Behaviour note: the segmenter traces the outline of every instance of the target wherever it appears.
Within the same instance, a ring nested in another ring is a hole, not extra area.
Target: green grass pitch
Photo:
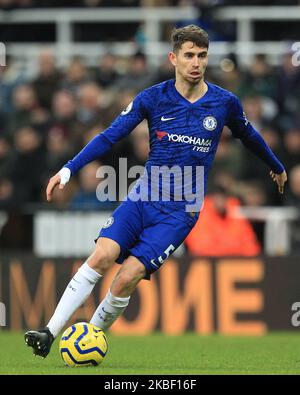
[[[51,374],[62,375],[71,374],[124,375],[153,374],[157,375],[164,374],[180,375],[193,374],[300,374],[300,338],[298,333],[282,333],[270,334],[260,337],[236,337],[215,335],[203,336],[190,333],[178,336],[167,336],[159,333],[145,336],[114,336],[108,334],[109,350],[104,362],[99,367],[87,367],[71,368],[64,366],[58,351],[58,339],[54,344],[51,352],[46,359],[33,356],[30,348],[25,345],[22,333],[13,333],[6,331],[0,331],[0,374]]]

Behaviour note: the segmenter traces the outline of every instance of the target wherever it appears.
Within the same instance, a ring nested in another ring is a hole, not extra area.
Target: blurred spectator
[[[300,90],[300,67],[295,67],[292,63],[292,53],[288,53],[283,56],[283,60],[281,66],[279,67],[278,74],[276,77],[277,85],[276,98],[279,105],[279,109],[281,114],[287,114],[292,116],[298,115],[300,102],[300,98],[298,93]]]
[[[266,119],[264,115],[263,103],[262,98],[261,96],[254,95],[252,96],[246,96],[243,100],[243,108],[248,120],[249,120],[256,129],[260,130],[265,122],[266,122]]]
[[[244,77],[239,90],[239,95],[243,97],[249,95],[255,94],[260,96],[273,98],[275,93],[275,86],[276,81],[275,76],[271,67],[267,62],[265,54],[257,54],[254,58],[253,62],[245,73]]]
[[[228,196],[223,188],[217,186],[212,193],[205,198],[204,207],[195,226],[186,239],[185,243],[190,254],[201,256],[255,256],[259,254],[261,249],[250,223],[245,218],[235,218],[235,211],[240,205],[238,199]]]
[[[89,129],[96,128],[103,124],[108,124],[106,108],[105,107],[106,104],[103,90],[94,82],[91,82],[81,85],[78,95],[79,100],[77,112],[77,118],[81,126],[82,133],[89,130]]]
[[[80,57],[76,57],[71,60],[71,61],[66,71],[65,76],[65,77],[61,83],[62,88],[67,90],[76,95],[79,91],[81,86],[85,83],[89,81],[89,77],[87,68],[85,64],[81,58]]]
[[[149,134],[147,122],[143,121],[142,123],[137,126],[130,136],[130,139],[132,143],[133,149],[133,154],[130,159],[131,165],[144,165],[148,158],[150,149],[149,144]]]
[[[52,99],[55,92],[59,87],[62,79],[61,73],[57,70],[56,65],[55,57],[51,50],[45,50],[39,54],[38,62],[39,68],[37,77],[31,82],[36,92],[38,100],[41,106],[50,109],[51,107]]]
[[[5,114],[1,112],[1,109],[0,111],[0,136],[3,135],[5,135],[6,131],[6,124],[7,120]]]
[[[77,118],[77,104],[76,100],[74,96],[71,92],[64,90],[60,90],[55,94],[53,98],[52,109],[52,117],[49,123],[48,134],[51,134],[53,130],[55,134],[61,133],[64,139],[68,140],[68,143],[70,152],[80,150],[82,142],[82,126]]]
[[[214,162],[210,172],[210,179],[209,183],[211,184],[216,176],[220,171],[225,172],[232,175],[234,179],[238,178],[241,173],[242,151],[239,143],[235,139],[231,138],[228,132],[223,131],[218,148],[216,154]]]
[[[116,84],[117,89],[133,89],[139,91],[151,85],[153,81],[154,76],[150,72],[148,68],[146,56],[142,52],[138,52],[129,60],[129,67],[127,72],[124,76],[120,77]]]
[[[70,205],[70,209],[90,209],[88,210],[96,209],[100,209],[111,208],[115,207],[115,202],[106,201],[104,202],[99,201],[97,197],[96,192],[98,186],[102,180],[96,176],[97,171],[101,165],[101,164],[94,162],[87,165],[80,171],[79,176],[79,191],[75,194],[71,200]]]
[[[284,197],[285,205],[295,207],[298,211],[298,219],[291,223],[291,231],[290,233],[292,241],[292,251],[299,253],[300,251],[300,157],[298,163],[298,164],[290,170],[288,182],[289,184],[289,188],[287,192]]]
[[[142,5],[145,7],[152,7],[163,6],[167,6],[171,5],[170,2],[170,0],[142,0]]]
[[[283,158],[285,164],[287,169],[289,170],[300,163],[300,128],[295,127],[286,131],[284,135],[284,146],[285,152]]]
[[[170,61],[166,58],[160,65],[155,73],[154,78],[154,83],[158,83],[162,82],[166,80],[175,78],[174,69],[174,68]]]
[[[76,105],[75,96],[70,92],[66,90],[59,90],[54,96],[52,106],[53,115],[57,121],[64,121],[68,120],[73,119],[76,117]]]
[[[239,178],[249,182],[256,181],[260,182],[266,196],[266,203],[270,205],[281,205],[281,199],[276,188],[274,188],[274,184],[269,177],[269,169],[263,161],[257,159],[254,154],[242,146],[241,149],[241,154],[243,158],[240,163],[240,168],[241,170]],[[260,133],[266,142],[278,158],[282,160],[285,166],[287,165],[286,161],[284,158],[284,153],[281,140],[278,131],[274,128],[273,124],[266,124],[260,129]],[[253,166],[254,162],[256,166]]]
[[[267,196],[265,190],[264,185],[262,182],[258,181],[250,180],[252,181],[243,182],[239,183],[237,187],[238,194],[243,204],[243,205],[251,207],[258,207],[266,205],[267,201]],[[270,182],[272,182],[271,180],[270,178]]]
[[[218,185],[224,189],[228,195],[232,195],[236,194],[237,182],[236,178],[229,172],[220,168],[219,171],[212,175],[212,177],[209,177],[208,182],[208,193],[211,191],[214,186],[214,185]]]
[[[12,165],[12,173],[11,178],[15,188],[14,194],[20,204],[27,202],[36,202],[40,200],[40,195],[42,187],[42,176],[45,171],[45,155],[41,138],[36,130],[30,127],[26,127],[16,130],[14,142],[16,151]]]
[[[0,8],[3,10],[10,10],[15,8],[19,5],[18,4],[16,0],[0,0]]]
[[[0,209],[8,209],[15,206],[17,202],[15,200],[15,195],[14,186],[10,179],[6,178],[0,176]]]
[[[236,57],[234,54],[230,54],[220,62],[220,69],[222,73],[219,77],[219,80],[222,82],[217,81],[217,84],[221,84],[223,88],[228,90],[236,94],[238,93],[241,84],[242,78],[242,74],[239,68],[238,62]]]
[[[62,130],[58,127],[53,127],[49,132],[47,137],[46,144],[47,151],[46,156],[46,171],[47,173],[46,178],[48,179],[60,169],[69,159],[74,153],[70,145],[68,140]]]
[[[16,2],[20,8],[31,8],[34,4],[35,1],[33,0],[17,0]]]
[[[6,133],[13,139],[14,134],[17,129],[31,125],[33,125],[39,128],[43,129],[45,124],[48,119],[48,114],[45,110],[40,107],[34,90],[32,86],[27,84],[28,85],[21,85],[17,86],[13,92],[13,101],[14,111],[7,116],[7,120]]]
[[[129,89],[123,89],[117,92],[112,103],[110,105],[107,110],[108,117],[110,120],[114,120],[117,116],[119,116],[122,111],[127,108],[128,104],[132,102],[134,98],[137,94],[137,91],[134,89],[127,88]]]
[[[101,57],[99,67],[96,69],[95,74],[95,79],[98,84],[102,87],[104,88],[108,88],[112,86],[116,81],[119,77],[119,74],[117,70],[117,66],[116,64],[117,60],[115,56],[109,53],[108,53]]]
[[[11,172],[12,167],[12,163],[13,153],[11,145],[6,137],[0,135],[0,177],[9,177]]]
[[[288,193],[285,196],[285,202],[287,205],[296,206],[300,211],[300,156],[299,158],[298,165],[297,165],[291,169],[289,173],[289,177],[288,181],[289,187]]]
[[[0,111],[3,113],[11,113],[13,110],[12,97],[14,89],[19,85],[24,82],[24,76],[22,72],[16,64],[12,60],[9,56],[6,56],[6,66],[0,66]]]

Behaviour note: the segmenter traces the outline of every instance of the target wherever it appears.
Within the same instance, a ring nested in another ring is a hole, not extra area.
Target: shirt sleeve
[[[70,169],[72,175],[76,174],[82,167],[94,160],[106,154],[111,149],[113,145],[131,132],[141,121],[147,117],[147,111],[144,102],[143,92],[142,91],[112,123],[107,129],[93,138],[77,155],[64,166]]]
[[[228,126],[232,132],[232,134],[235,138],[239,138],[245,146],[257,156],[263,160],[276,174],[280,174],[285,170],[283,165],[278,159],[267,144],[259,133],[251,124],[247,119],[239,99],[234,95],[232,95],[231,100],[229,107],[229,111],[226,126]]]

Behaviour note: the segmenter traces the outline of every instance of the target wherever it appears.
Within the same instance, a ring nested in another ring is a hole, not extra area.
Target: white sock
[[[102,276],[88,265],[87,260],[79,269],[70,282],[61,298],[59,303],[54,313],[47,326],[54,337],[56,337],[76,310],[82,305],[91,293],[94,287],[97,282]]]
[[[90,322],[92,324],[100,328],[104,331],[108,329],[115,321],[125,310],[129,303],[130,296],[125,298],[117,297],[113,295],[109,290],[103,301],[100,304],[94,314]]]

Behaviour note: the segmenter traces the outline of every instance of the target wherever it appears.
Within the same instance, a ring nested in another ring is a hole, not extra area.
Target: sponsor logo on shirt
[[[209,152],[209,150],[212,144],[212,139],[203,138],[192,136],[185,135],[181,134],[180,135],[172,133],[168,133],[163,131],[156,131],[157,139],[162,140],[166,135],[167,137],[169,142],[178,142],[187,144],[194,145],[193,150],[196,151],[205,152]]]
[[[160,131],[156,131],[157,138],[160,140],[165,136],[169,134],[166,132]]]

